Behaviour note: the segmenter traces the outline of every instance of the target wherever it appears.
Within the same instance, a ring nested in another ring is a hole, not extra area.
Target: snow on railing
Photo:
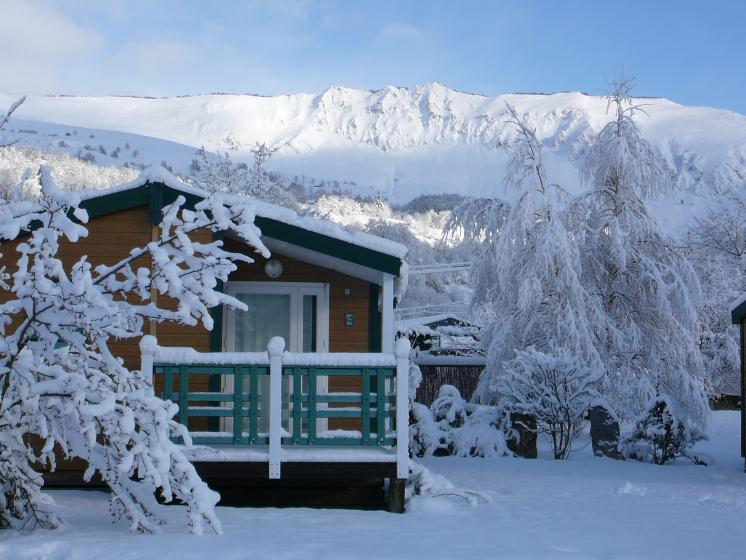
[[[266,352],[198,352],[192,348],[159,346],[155,337],[147,335],[140,342],[142,375],[153,385],[153,375],[156,370],[165,374],[165,398],[178,397],[180,423],[186,425],[190,416],[207,416],[233,422],[233,431],[192,432],[195,443],[209,443],[246,444],[267,443],[269,450],[269,478],[281,478],[282,443],[316,445],[328,444],[389,445],[396,448],[397,478],[408,478],[408,399],[409,343],[405,337],[396,342],[394,354],[370,353],[294,353],[284,351],[285,341],[280,337],[271,338]],[[235,376],[233,393],[212,392],[188,392],[188,381],[179,377],[179,393],[172,393],[174,371],[183,373],[188,370],[204,373]],[[257,395],[253,393],[247,401],[242,387],[244,375],[250,378],[253,387],[257,387],[257,369],[269,375],[267,435],[258,431]],[[353,374],[358,370],[363,384],[360,393],[318,393],[315,375]],[[361,431],[321,430],[317,433],[315,424],[318,418],[351,418],[354,410],[360,413]],[[288,416],[293,423],[292,434],[283,428],[283,375],[293,383],[293,395],[289,399]],[[189,401],[214,401],[232,405],[233,409],[220,406],[205,406],[190,408]],[[391,424],[389,398],[395,401],[395,427],[387,430],[384,415]],[[371,380],[371,372],[382,372],[386,376],[378,379],[375,391],[364,386]],[[307,394],[294,394],[300,387],[300,375],[310,376]],[[359,408],[328,408],[328,403],[354,403],[359,400]],[[387,381],[395,381],[395,393],[390,395],[381,390]],[[243,430],[244,419],[250,422],[249,433]],[[309,434],[304,434],[301,427],[305,418]],[[245,402],[250,403],[248,415],[243,408]],[[375,423],[375,435],[371,429],[371,423]],[[300,410],[307,401],[307,411]]]

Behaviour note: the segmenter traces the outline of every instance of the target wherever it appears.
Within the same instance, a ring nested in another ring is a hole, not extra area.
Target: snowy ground
[[[122,523],[110,524],[104,495],[98,492],[56,491],[52,493],[70,524],[65,530],[30,534],[0,533],[0,560],[51,559],[167,559],[326,558],[515,558],[694,559],[739,558],[746,549],[746,476],[739,453],[737,412],[718,412],[713,415],[712,439],[699,448],[713,457],[715,464],[709,468],[682,464],[658,466],[593,458],[587,448],[565,463],[546,460],[432,458],[425,462],[431,470],[446,475],[457,485],[486,491],[493,500],[491,504],[472,506],[416,497],[405,516],[373,511],[286,509],[218,508],[225,532],[223,536],[189,536],[177,525],[161,536],[132,535]],[[169,509],[175,520],[181,513],[175,506]]]

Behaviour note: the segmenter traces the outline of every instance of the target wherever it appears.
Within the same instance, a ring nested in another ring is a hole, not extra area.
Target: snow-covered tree
[[[210,192],[224,192],[243,195],[295,209],[298,205],[295,195],[283,177],[269,172],[266,167],[276,150],[260,143],[251,149],[252,161],[251,167],[244,163],[235,163],[229,153],[237,151],[238,147],[231,138],[226,138],[228,150],[213,155],[208,153],[203,146],[199,151],[200,159],[192,162],[193,183]]]
[[[513,144],[506,177],[506,187],[518,190],[519,196],[502,223],[500,234],[490,233],[476,264],[473,276],[474,297],[472,305],[490,320],[483,335],[488,351],[488,364],[481,377],[475,396],[481,403],[492,404],[500,400],[498,389],[504,362],[513,358],[516,352],[531,347],[550,354],[563,350],[575,356],[588,367],[599,368],[600,360],[596,347],[598,330],[603,328],[604,318],[593,298],[589,298],[581,283],[580,256],[574,235],[566,228],[563,215],[564,189],[548,180],[542,161],[542,146],[524,117],[508,106],[509,121],[520,133]],[[493,227],[500,223],[492,219]]]
[[[703,300],[699,312],[699,325],[698,342],[704,361],[709,391],[714,395],[727,394],[740,394],[740,380],[739,331],[737,326],[731,324],[730,309],[734,301],[742,296],[746,282],[746,224],[743,220],[743,214],[746,210],[746,197],[738,191],[723,194],[702,219],[697,220],[688,233],[688,242],[691,260],[697,271],[702,286]]]
[[[453,210],[444,228],[444,238],[462,236],[465,242],[474,242],[488,245],[496,242],[510,211],[510,206],[499,198],[470,198],[460,203]]]
[[[572,446],[582,432],[585,415],[591,403],[601,398],[595,387],[604,372],[593,372],[579,359],[562,350],[550,355],[530,347],[516,352],[516,357],[504,363],[504,371],[498,380],[497,391],[501,396],[500,407],[508,411],[531,416],[536,420],[537,433],[548,435],[551,442],[555,459],[566,459],[572,451]]]
[[[53,182],[50,169],[42,167],[39,173],[41,196],[37,202],[21,201],[0,205],[0,238],[6,266],[0,293],[0,369],[0,527],[26,528],[59,526],[50,498],[42,492],[42,476],[35,468],[54,469],[57,452],[68,458],[81,458],[88,464],[87,480],[96,473],[111,491],[111,512],[128,520],[133,531],[156,532],[165,521],[156,496],[185,503],[191,531],[200,532],[206,527],[219,533],[221,527],[213,511],[219,497],[201,481],[192,465],[171,438],[180,437],[191,442],[185,428],[173,420],[177,406],[156,397],[149,382],[136,371],[129,371],[108,346],[111,338],[128,339],[141,336],[143,324],[152,320],[213,327],[209,308],[224,304],[244,309],[243,304],[215,289],[236,267],[234,261],[252,262],[248,256],[223,251],[221,242],[193,243],[188,234],[197,230],[228,231],[269,256],[254,225],[252,204],[226,206],[216,193],[187,210],[182,196],[164,209],[159,238],[130,252],[130,256],[114,264],[93,266],[86,257],[63,264],[58,249],[87,235],[87,213],[79,207],[78,194],[59,190]],[[163,171],[156,171],[150,179],[164,181]],[[157,303],[150,298],[153,291],[162,296]]]
[[[643,139],[633,117],[641,108],[633,103],[631,96],[632,80],[621,78],[612,82],[607,100],[616,117],[602,129],[589,149],[581,173],[581,178],[588,189],[575,208],[581,240],[582,274],[583,282],[592,299],[600,301],[607,321],[605,329],[596,329],[597,346],[606,370],[603,392],[620,415],[629,419],[639,414],[643,405],[658,392],[669,394],[693,421],[706,426],[709,413],[702,382],[703,370],[702,358],[697,346],[697,308],[701,296],[699,283],[694,270],[685,255],[659,227],[649,212],[645,201],[671,191],[671,173],[665,159],[650,143]]]

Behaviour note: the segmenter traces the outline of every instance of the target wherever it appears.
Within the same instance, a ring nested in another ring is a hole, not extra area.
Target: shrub
[[[691,452],[692,446],[699,441],[706,439],[705,435],[695,428],[691,428],[679,417],[671,400],[667,395],[658,395],[649,405],[646,412],[637,420],[635,429],[631,435],[626,438],[625,443],[628,457],[641,461],[650,462],[661,465],[679,457],[684,457],[698,463],[702,461]]]
[[[412,403],[410,434],[410,450],[412,454],[419,457],[431,455],[440,456],[454,455],[465,457],[483,457],[509,455],[502,427],[502,415],[497,407],[485,406],[468,403],[462,398],[457,388],[451,385],[442,385],[438,397],[429,408],[419,403]]]
[[[536,419],[536,431],[548,436],[551,441],[555,459],[566,459],[572,450],[572,444],[582,432],[585,414],[590,402],[601,397],[593,386],[602,376],[594,374],[577,360],[563,351],[553,354],[546,354],[530,347],[525,350],[516,352],[516,358],[503,363],[503,371],[497,382],[497,391],[500,396],[499,405],[506,410],[532,416]]]

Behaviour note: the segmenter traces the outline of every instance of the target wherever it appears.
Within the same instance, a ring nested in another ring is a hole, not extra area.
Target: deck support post
[[[158,343],[156,337],[151,335],[144,335],[139,344],[141,356],[141,363],[140,372],[144,379],[153,387],[153,372],[154,356],[158,346]]]
[[[394,513],[405,513],[405,495],[406,479],[397,478],[390,480],[388,502],[388,511]]]
[[[268,349],[270,372],[269,411],[269,479],[281,479],[281,447],[282,427],[281,423],[282,413],[282,355],[286,344],[282,337],[272,337],[269,342]]]
[[[409,437],[408,432],[409,410],[409,364],[410,342],[405,336],[396,341],[395,355],[396,359],[396,435],[397,457],[397,478],[406,480],[409,475]]]

